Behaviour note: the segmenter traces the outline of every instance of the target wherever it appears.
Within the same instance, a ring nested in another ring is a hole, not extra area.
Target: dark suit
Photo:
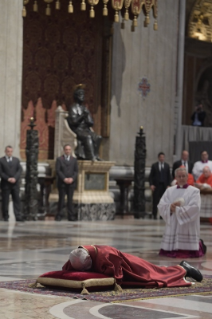
[[[62,219],[63,215],[63,211],[64,205],[65,195],[67,195],[67,199],[68,217],[69,220],[72,220],[76,219],[75,213],[74,212],[72,200],[77,178],[78,170],[77,159],[71,156],[70,157],[69,161],[66,160],[64,155],[62,156],[57,158],[56,165],[56,170],[58,189],[59,194],[58,211],[58,215],[57,213],[56,219]],[[72,184],[66,184],[64,181],[65,178],[73,178],[73,181],[74,180]]]
[[[159,163],[157,162],[152,165],[150,174],[149,179],[149,181],[150,185],[154,185],[155,186],[155,190],[153,192],[153,199],[152,214],[155,219],[157,218],[157,206],[160,200],[160,199],[168,186],[170,185],[171,179],[170,172],[170,168],[168,164],[167,163],[163,163],[164,167],[161,171],[159,168]]]
[[[19,159],[15,157],[12,157],[12,161],[8,162],[7,161],[6,157],[5,156],[0,159],[0,175],[1,179],[2,201],[2,208],[3,216],[4,220],[8,220],[9,216],[8,211],[9,201],[9,197],[10,193],[12,196],[14,211],[14,215],[15,213],[16,220],[18,220],[22,219],[20,210],[19,183],[22,171],[22,167],[21,167]],[[16,182],[13,184],[9,182],[8,181],[9,178],[15,178]]]
[[[174,180],[175,177],[175,170],[178,168],[183,165],[182,162],[182,160],[177,160],[179,161],[174,162],[172,170],[172,176]],[[193,165],[195,165],[189,161],[187,161],[188,167],[188,173],[192,174]]]

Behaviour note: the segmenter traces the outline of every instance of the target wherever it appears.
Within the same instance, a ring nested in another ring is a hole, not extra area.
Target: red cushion
[[[108,289],[112,289],[115,284],[115,279],[99,273],[91,272],[64,271],[54,271],[45,273],[38,278],[35,285],[38,283],[42,284],[43,286],[60,287],[68,288],[74,290],[80,290],[82,294],[87,294],[88,292],[87,288],[89,288],[89,291],[96,291]]]

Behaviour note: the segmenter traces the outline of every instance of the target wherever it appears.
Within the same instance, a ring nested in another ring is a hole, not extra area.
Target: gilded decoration
[[[194,5],[190,15],[188,27],[188,33],[189,37],[196,39],[201,41],[212,42],[212,1],[210,0],[197,0]]]
[[[119,22],[119,12],[125,7],[125,13],[122,12],[123,19],[122,22],[122,27],[125,20],[129,20],[129,8],[131,3],[131,13],[135,16],[130,20],[133,20],[133,27],[137,26],[136,20],[138,15],[140,14],[142,8],[143,8],[143,12],[145,16],[145,21],[144,26],[147,26],[149,23],[149,15],[151,8],[153,8],[155,20],[157,18],[158,0],[76,0],[70,0],[68,6],[66,5],[68,13],[73,14],[75,13],[75,6],[80,3],[80,11],[86,11],[89,7],[89,16],[93,19],[96,15],[95,11],[95,7],[101,6],[102,14],[104,16],[110,15],[111,17],[111,12],[114,11],[114,22]],[[43,0],[47,5],[45,12],[47,16],[50,16],[52,11],[52,7],[55,6],[55,10],[60,11],[63,5],[65,5],[65,0]],[[23,17],[27,17],[27,11],[26,7],[30,0],[23,0],[23,9],[22,13]],[[37,1],[34,1],[33,8],[33,12],[38,12],[38,5]],[[153,28],[156,30],[156,21]]]

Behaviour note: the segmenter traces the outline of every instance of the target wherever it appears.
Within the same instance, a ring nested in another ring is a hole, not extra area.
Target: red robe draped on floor
[[[165,267],[166,266],[157,266],[146,261],[136,256],[121,252],[115,248],[110,246],[91,245],[89,246],[80,246],[87,250],[90,255],[92,259],[92,271],[104,274],[111,277],[115,278],[118,284],[124,285],[124,282],[137,283],[139,282],[139,286],[142,286],[147,288],[158,287],[158,288],[165,287],[171,287],[190,286],[191,283],[185,281],[184,277],[186,273],[185,269],[178,265]],[[69,259],[64,265],[62,269],[67,271],[74,270],[71,265]]]

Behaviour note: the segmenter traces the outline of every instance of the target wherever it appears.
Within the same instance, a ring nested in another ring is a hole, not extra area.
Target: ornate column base
[[[100,220],[104,221],[109,220],[113,220],[115,217],[115,204],[113,203],[100,203],[86,204],[80,203],[82,204],[75,204],[74,207],[75,209],[78,213],[78,220],[92,220],[92,221],[96,220]]]

